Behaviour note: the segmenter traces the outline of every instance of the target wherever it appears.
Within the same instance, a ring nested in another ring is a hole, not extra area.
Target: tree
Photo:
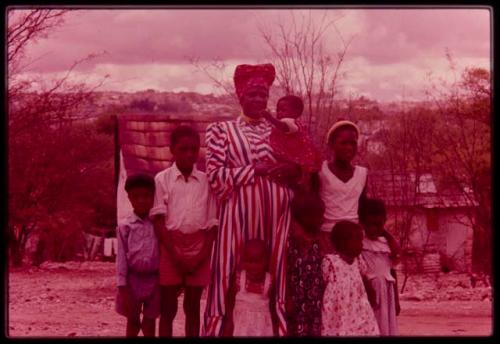
[[[420,189],[424,175],[432,172],[432,144],[435,134],[436,115],[424,107],[414,107],[409,109],[405,109],[389,118],[385,126],[371,138],[381,143],[384,150],[373,155],[369,158],[372,166],[372,174],[382,173],[381,180],[383,184],[379,185],[370,184],[369,191],[375,197],[381,198],[391,203],[391,216],[394,233],[400,242],[403,252],[413,251],[417,249],[421,252],[416,258],[417,267],[422,268],[423,258],[429,242],[429,236],[422,237],[422,247],[415,248],[410,240],[415,230],[414,220],[419,204],[419,197]],[[405,282],[409,274],[408,261],[403,259],[405,278]]]
[[[445,124],[440,127],[438,139],[434,141],[435,169],[450,188],[457,190],[467,199],[469,204],[477,204],[469,218],[474,230],[472,259],[474,271],[491,273],[491,127],[490,123],[491,115],[491,84],[490,73],[485,69],[473,67],[466,68],[459,76],[453,60],[449,54],[450,70],[456,78],[451,83],[443,81],[439,83],[433,80],[427,93],[429,97],[435,104],[441,119]]]
[[[323,11],[319,21],[314,17],[312,11],[297,13],[291,12],[288,18],[291,24],[280,21],[272,24],[260,23],[258,29],[264,44],[269,50],[271,60],[277,71],[277,83],[280,93],[293,94],[303,97],[305,109],[302,119],[312,136],[321,147],[327,130],[338,115],[339,109],[336,99],[339,92],[339,83],[343,75],[341,68],[345,60],[348,48],[353,38],[345,40],[335,23],[340,17],[332,19],[329,14],[332,11]],[[208,76],[215,86],[224,93],[231,96],[231,106],[237,107],[238,102],[232,81],[226,79],[228,64],[218,57],[204,64],[196,57],[190,57],[191,64]],[[334,36],[338,37],[341,43],[341,49],[335,53],[326,48],[325,38]]]
[[[272,53],[272,59],[277,70],[277,83],[286,94],[296,94],[303,98],[305,106],[304,121],[313,137],[317,138],[317,143],[321,143],[327,130],[338,115],[339,110],[335,101],[339,90],[339,82],[342,76],[341,69],[345,59],[347,51],[353,37],[346,41],[336,25],[338,18],[330,19],[328,10],[323,12],[319,21],[313,16],[313,12],[310,10],[306,13],[301,12],[297,14],[290,12],[291,25],[279,20],[273,27],[260,26],[259,30],[266,45]],[[340,39],[341,49],[333,54],[326,46],[325,39],[329,35],[335,35]]]
[[[102,83],[92,86],[82,83],[71,82],[71,73],[79,63],[94,56],[92,55],[74,63],[63,77],[50,80],[22,79],[22,73],[27,65],[25,51],[27,46],[37,40],[43,38],[62,23],[67,10],[33,9],[29,10],[10,10],[8,14],[7,42],[8,58],[8,89],[9,161],[8,165],[9,181],[9,208],[8,239],[11,263],[18,265],[22,263],[26,241],[36,232],[47,234],[46,241],[55,243],[49,255],[51,259],[66,259],[68,245],[78,243],[78,233],[88,225],[97,205],[93,202],[83,203],[84,195],[95,193],[95,189],[89,186],[99,187],[104,191],[110,188],[101,182],[106,180],[106,172],[102,162],[109,154],[112,160],[112,141],[103,134],[94,134],[94,124],[82,122],[90,110],[94,92]],[[112,171],[109,183],[112,187]]]

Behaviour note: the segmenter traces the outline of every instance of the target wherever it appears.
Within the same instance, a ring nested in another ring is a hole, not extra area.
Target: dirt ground
[[[8,315],[8,337],[114,337],[123,336],[125,332],[125,319],[114,312],[115,282],[114,263],[94,262],[83,263],[49,264],[40,268],[24,268],[10,271],[8,287],[9,304]],[[400,334],[406,336],[488,336],[492,334],[492,302],[490,296],[480,300],[442,300],[436,299],[417,301],[410,301],[411,297],[402,297],[401,304],[402,310],[399,319]],[[178,313],[174,323],[174,336],[182,336],[184,323],[181,295]],[[201,307],[204,311],[205,300],[203,299]],[[476,292],[471,288],[471,294]]]

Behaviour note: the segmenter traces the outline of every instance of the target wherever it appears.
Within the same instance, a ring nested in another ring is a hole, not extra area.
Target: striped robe
[[[279,335],[286,335],[285,306],[285,249],[290,221],[289,202],[293,193],[289,189],[272,182],[268,178],[254,175],[253,163],[264,161],[276,161],[269,144],[269,136],[271,132],[271,125],[263,119],[256,124],[249,124],[240,117],[232,121],[214,123],[207,127],[206,139],[207,147],[206,161],[209,183],[220,201],[219,230],[211,261],[211,281],[209,285],[203,331],[205,336],[220,336],[222,332],[222,323],[225,312],[225,302],[230,280],[238,264],[242,246],[247,240],[256,238],[265,240],[268,246],[270,261],[269,269],[275,285],[276,312],[279,320]]]

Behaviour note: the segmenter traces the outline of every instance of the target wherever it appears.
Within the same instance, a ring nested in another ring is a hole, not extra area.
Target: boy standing
[[[149,218],[149,212],[153,205],[155,189],[154,179],[147,175],[139,174],[128,177],[125,185],[125,189],[134,211],[124,222],[119,225],[117,230],[118,248],[116,263],[117,267],[118,291],[116,302],[116,312],[127,317],[126,337],[136,337],[141,329],[145,337],[155,337],[155,320],[160,314],[159,304],[160,300],[160,294],[158,281],[159,255],[158,241],[155,234],[153,224]],[[142,324],[140,320],[141,309],[143,314]]]
[[[177,297],[183,287],[185,292],[183,308],[186,316],[185,326],[186,336],[199,336],[200,322],[200,301],[203,288],[208,284],[210,275],[210,256],[218,222],[215,216],[215,200],[210,194],[208,181],[205,174],[197,169],[195,164],[198,159],[200,144],[200,138],[198,132],[189,126],[180,126],[172,131],[170,139],[170,148],[174,162],[172,166],[158,173],[155,178],[156,187],[155,202],[151,214],[154,219],[155,231],[160,241],[160,278],[161,300],[160,337],[171,337],[173,321],[177,312]]]

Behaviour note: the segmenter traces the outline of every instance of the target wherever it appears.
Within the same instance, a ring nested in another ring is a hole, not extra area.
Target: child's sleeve
[[[211,188],[219,199],[227,199],[235,189],[241,186],[254,183],[254,168],[252,164],[244,166],[231,168],[227,167],[226,156],[226,149],[228,145],[228,140],[226,132],[222,129],[222,123],[212,123],[207,127],[206,136],[206,143],[207,147],[206,156],[206,171]]]
[[[119,225],[117,232],[117,239],[118,243],[116,260],[117,276],[117,286],[119,287],[127,285],[128,263],[127,265],[128,239],[128,234],[129,230],[128,226],[124,225]]]
[[[334,282],[335,280],[334,272],[335,273],[333,265],[330,259],[325,256],[322,261],[322,271],[323,279],[325,283]]]
[[[161,182],[162,174],[157,174],[155,177],[155,190],[154,203],[152,208],[150,211],[150,217],[152,218],[156,215],[160,215],[167,216],[167,211],[168,193],[164,186]]]

